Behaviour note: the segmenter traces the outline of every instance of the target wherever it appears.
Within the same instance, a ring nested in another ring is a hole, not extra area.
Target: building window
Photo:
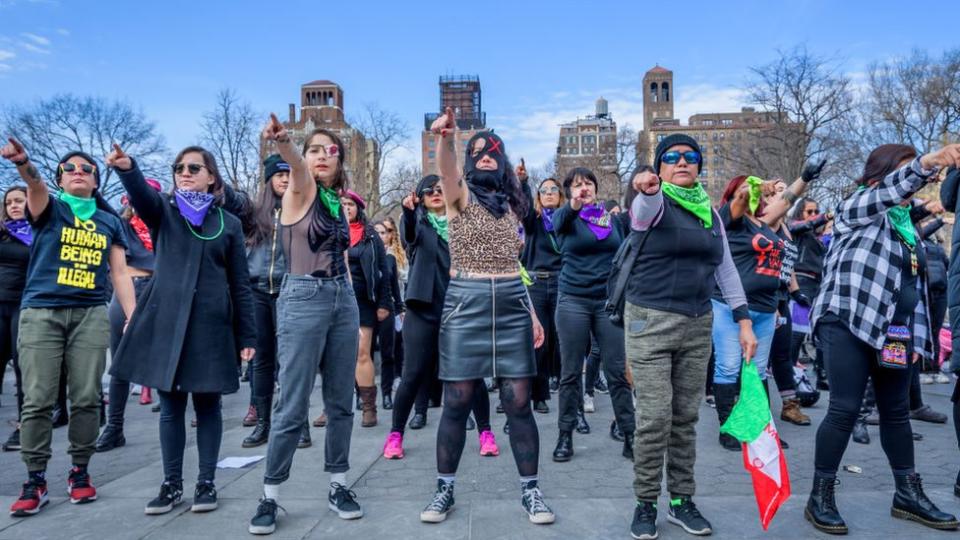
[[[432,151],[432,150],[428,152],[428,159],[435,159],[436,155],[435,151]]]
[[[650,85],[650,89],[651,101],[655,103],[658,102],[658,90],[657,83],[653,81]]]
[[[435,138],[430,138],[428,141],[428,146],[432,148],[435,146]]]
[[[666,136],[662,134],[658,134],[657,137],[657,143],[662,142],[665,137]]]
[[[665,103],[670,101],[669,88],[669,83],[667,82],[663,82],[661,86],[662,90],[662,99]]]
[[[724,119],[720,122],[725,126],[732,126],[733,124],[734,123],[732,119]]]
[[[719,140],[718,139],[718,134],[715,132],[714,131],[712,139],[715,141]]]
[[[715,121],[711,119],[707,119],[709,120],[703,120],[701,121],[701,125],[708,126],[713,126],[715,123]]]

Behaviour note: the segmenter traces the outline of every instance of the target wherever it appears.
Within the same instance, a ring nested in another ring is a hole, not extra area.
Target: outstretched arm
[[[49,190],[47,186],[36,167],[30,160],[26,150],[16,138],[10,137],[6,145],[0,148],[0,157],[6,159],[15,165],[20,176],[27,183],[27,206],[29,214],[34,220],[39,219],[46,209],[49,203]]]
[[[462,211],[466,206],[469,191],[463,187],[463,178],[457,165],[456,150],[456,120],[452,107],[447,107],[444,113],[433,122],[431,130],[436,136],[437,162],[445,199],[447,207],[458,212]]]
[[[265,140],[274,141],[279,154],[291,167],[290,183],[283,197],[286,214],[300,215],[304,208],[315,199],[317,188],[316,182],[308,169],[306,162],[293,144],[286,128],[280,123],[275,114],[271,113],[269,121],[262,134]]]

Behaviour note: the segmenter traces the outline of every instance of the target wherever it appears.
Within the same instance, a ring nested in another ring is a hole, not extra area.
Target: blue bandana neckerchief
[[[177,189],[175,192],[175,198],[179,212],[190,224],[196,227],[201,226],[208,211],[212,205],[215,197],[209,193],[192,191]]]
[[[33,241],[32,229],[29,223],[26,219],[18,219],[16,220],[10,220],[5,222],[4,225],[10,235],[27,246],[31,246]]]

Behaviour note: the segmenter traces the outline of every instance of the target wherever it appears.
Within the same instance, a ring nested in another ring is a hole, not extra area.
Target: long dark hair
[[[246,243],[248,247],[258,246],[265,241],[273,234],[275,217],[275,212],[280,206],[281,197],[276,194],[272,186],[272,182],[268,180],[262,183],[261,188],[258,193],[251,218],[252,222],[246,238]]]
[[[9,234],[4,223],[10,219],[6,212],[6,204],[7,196],[11,193],[17,191],[24,193],[25,197],[27,194],[27,187],[20,185],[13,185],[6,190],[3,194],[3,204],[0,208],[0,238],[6,238]]]
[[[899,169],[901,162],[915,158],[918,152],[912,146],[900,144],[886,144],[877,147],[870,153],[861,176],[856,182],[860,186],[869,186],[880,181],[891,173]]]
[[[79,157],[94,166],[94,170],[93,174],[97,186],[94,190],[92,196],[95,199],[97,208],[120,218],[118,213],[102,196],[99,189],[101,183],[100,168],[96,160],[90,155],[85,152],[79,151],[71,151],[62,157],[59,161],[57,166],[55,179],[58,186],[63,189],[60,183],[62,176],[62,165],[66,163],[73,157]]]
[[[807,218],[804,214],[805,207],[810,203],[816,204],[819,211],[819,203],[814,199],[812,197],[804,196],[797,201],[790,214],[790,220],[795,221],[803,221]]]
[[[310,132],[304,140],[302,148],[302,155],[305,156],[308,149],[313,138],[318,135],[326,135],[338,148],[338,154],[337,158],[338,164],[337,172],[333,182],[330,188],[339,193],[347,189],[349,183],[347,174],[344,167],[345,157],[345,149],[341,138],[333,131],[323,128],[316,128]]]
[[[217,165],[216,160],[212,153],[200,146],[188,146],[179,152],[176,157],[172,168],[179,164],[183,158],[188,153],[199,153],[202,157],[204,164],[208,171],[214,178],[214,183],[208,187],[208,193],[212,193],[215,198],[215,204],[221,205],[223,201],[224,182]],[[172,196],[177,188],[176,185],[175,173],[173,173],[173,185],[170,193]]]

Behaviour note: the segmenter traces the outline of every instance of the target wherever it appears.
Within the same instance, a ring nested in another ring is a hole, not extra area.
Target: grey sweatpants
[[[694,467],[696,458],[696,426],[700,402],[703,396],[711,345],[712,312],[697,318],[636,306],[628,302],[625,307],[625,334],[627,359],[632,369],[637,398],[636,413],[636,432],[634,452],[635,494],[638,501],[656,502],[661,490],[662,474],[665,452],[667,457],[667,489],[671,496],[695,495]]]

